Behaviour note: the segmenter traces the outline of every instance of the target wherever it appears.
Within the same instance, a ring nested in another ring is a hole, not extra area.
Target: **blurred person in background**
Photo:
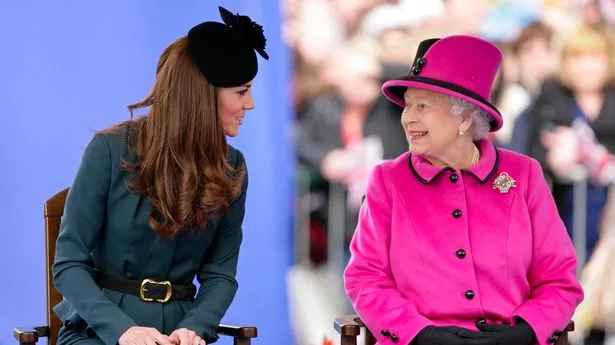
[[[575,120],[585,122],[594,132],[598,142],[611,153],[615,152],[615,90],[613,86],[615,81],[614,46],[608,34],[600,27],[582,26],[567,36],[563,44],[559,71],[556,79],[544,83],[542,90],[528,114],[530,131],[527,144],[528,153],[542,163],[547,178],[551,181],[552,191],[560,213],[572,237],[574,211],[573,206],[574,195],[573,184],[578,179],[577,156],[578,149],[575,145],[573,124]],[[607,198],[608,188],[590,180],[587,187],[586,260],[590,257],[599,237],[599,221]]]
[[[440,0],[443,6],[441,15],[424,21],[419,27],[421,37],[441,37],[453,34],[479,35],[482,26],[489,9],[489,1],[485,0]]]
[[[534,102],[539,93],[543,83],[553,76],[554,68],[557,62],[553,46],[553,31],[545,24],[541,22],[532,22],[521,31],[512,44],[511,52],[517,62],[518,78],[517,82],[508,86],[500,109],[505,119],[502,135],[497,137],[503,146],[514,151],[526,154],[526,144],[528,139],[530,107]]]
[[[392,4],[383,4],[371,10],[362,18],[360,35],[371,38],[376,41],[379,47],[379,60],[384,64],[393,64],[405,67],[410,60],[412,52],[407,49],[410,38],[410,29],[411,25],[403,8]]]
[[[601,230],[600,238],[592,255],[581,274],[581,283],[585,292],[585,299],[579,306],[573,317],[575,321],[575,331],[571,333],[570,340],[574,343],[579,343],[583,340],[585,345],[615,345],[615,339],[615,210],[615,193],[611,192],[605,206],[600,226]],[[614,179],[613,170],[611,174]]]
[[[603,145],[599,143],[593,130],[585,120],[575,119],[571,126],[572,130],[567,138],[573,143],[569,147],[575,150],[576,163],[582,165],[587,169],[588,179],[594,184],[609,187],[608,197],[599,222],[599,234],[597,242],[581,275],[581,282],[586,294],[585,300],[581,303],[574,316],[575,324],[575,330],[571,335],[571,340],[576,343],[583,340],[586,345],[615,345],[615,292],[615,197],[613,190],[615,183],[615,156]]]
[[[587,186],[586,259],[591,266],[586,267],[585,276],[593,273],[597,279],[607,279],[596,275],[598,271],[603,272],[605,268],[596,268],[599,262],[604,263],[604,254],[596,253],[599,243],[611,243],[607,240],[601,241],[601,223],[613,181],[614,166],[611,158],[615,150],[615,71],[613,42],[604,25],[585,25],[572,32],[563,44],[559,80],[545,84],[542,93],[533,108],[530,120],[533,132],[528,148],[541,160],[546,168],[547,175],[552,181],[553,193],[558,204],[558,208],[572,237],[574,214],[573,203],[574,195],[572,184],[579,177],[575,177],[576,165],[582,165],[589,173]],[[604,319],[600,319],[600,315],[595,315],[592,322],[587,322],[586,304],[581,312],[582,327],[579,333],[585,337],[585,343],[593,345],[603,344],[605,339]],[[596,301],[593,282],[589,287],[592,294],[590,304]]]
[[[339,14],[331,2],[327,0],[308,0],[293,4],[292,2],[288,5],[292,11],[293,17],[287,18],[283,26],[285,39],[290,46],[300,55],[305,64],[309,66],[319,66],[330,55],[331,51],[340,46],[345,40],[347,36],[347,30],[343,23]]]
[[[353,36],[359,31],[363,17],[370,11],[375,8],[387,4],[397,4],[402,0],[330,0],[339,15],[343,24],[347,29],[348,36]]]
[[[334,86],[334,93],[321,96],[307,102],[302,116],[297,123],[296,151],[300,162],[327,181],[321,187],[326,195],[330,183],[342,184],[347,190],[357,187],[361,190],[349,195],[350,204],[338,206],[346,211],[345,233],[349,236],[355,228],[357,216],[357,207],[364,190],[362,186],[371,167],[382,160],[394,158],[406,149],[405,133],[399,127],[399,115],[394,106],[379,93],[379,86],[382,81],[382,69],[377,57],[377,52],[370,43],[362,43],[357,40],[335,50],[328,61],[328,65],[321,72],[324,78]],[[317,216],[323,224],[327,224],[327,208],[324,204]]]
[[[360,210],[359,221],[350,246],[351,258],[344,273],[345,288],[355,310],[380,344],[446,345],[527,345],[535,343],[545,345],[556,341],[570,320],[576,307],[584,297],[576,276],[577,261],[573,246],[549,190],[538,162],[524,155],[497,148],[484,138],[502,127],[502,116],[489,99],[502,56],[496,46],[479,38],[458,35],[439,39],[427,39],[420,44],[409,74],[387,82],[382,87],[383,93],[393,102],[403,108],[401,122],[410,150],[391,161],[379,164],[370,175],[365,201]]]

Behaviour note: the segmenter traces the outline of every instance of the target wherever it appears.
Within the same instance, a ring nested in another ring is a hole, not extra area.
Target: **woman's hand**
[[[496,344],[501,345],[528,345],[535,340],[535,334],[530,325],[523,321],[513,326],[495,324],[477,323],[477,328],[491,337]]]
[[[571,128],[567,127],[559,126],[554,131],[541,133],[541,142],[547,150],[546,163],[556,175],[564,178],[570,176],[574,171],[580,157],[580,147],[578,137]]]
[[[494,345],[493,341],[487,334],[455,326],[444,326],[440,327],[436,326],[426,326],[415,338],[411,344],[414,345]]]
[[[181,328],[174,331],[169,337],[170,341],[175,345],[206,345],[206,342],[193,331],[185,328]]]
[[[324,158],[321,164],[321,172],[322,176],[330,182],[343,182],[345,176],[346,176],[350,163],[347,155],[344,149],[334,149],[328,153]]]
[[[161,333],[155,328],[147,327],[133,326],[126,331],[121,336],[118,341],[119,345],[172,345],[170,339],[165,335]]]

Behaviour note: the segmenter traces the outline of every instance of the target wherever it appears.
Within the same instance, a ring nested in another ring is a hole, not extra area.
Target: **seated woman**
[[[453,345],[462,344],[477,345],[504,344],[519,345],[553,343],[565,328],[584,295],[576,276],[577,260],[572,243],[560,218],[538,162],[524,155],[496,148],[485,139],[486,134],[502,128],[502,119],[498,111],[488,100],[492,84],[502,58],[501,52],[491,43],[469,36],[451,36],[421,42],[409,75],[384,83],[383,92],[389,99],[403,107],[401,122],[409,143],[409,152],[376,167],[372,172],[356,230],[350,246],[351,258],[344,274],[345,288],[355,310],[380,344]]]
[[[234,298],[238,285],[235,277],[240,247],[248,181],[247,168],[241,152],[227,144],[226,136],[237,136],[245,113],[254,108],[250,88],[257,71],[257,52],[266,59],[264,30],[247,16],[238,16],[220,7],[223,22],[202,22],[166,48],[160,57],[154,86],[150,95],[128,109],[147,108],[147,114],[96,134],[87,147],[75,179],[68,194],[53,266],[54,284],[65,299],[53,309],[64,325],[59,331],[58,345],[77,344],[102,345],[203,345],[217,341],[216,328]],[[196,276],[200,284],[198,291],[192,283]]]

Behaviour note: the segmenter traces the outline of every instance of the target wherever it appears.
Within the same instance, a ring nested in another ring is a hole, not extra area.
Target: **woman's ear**
[[[473,111],[465,111],[461,116],[461,121],[459,127],[459,133],[462,134],[468,131],[470,128],[472,124],[473,120]]]

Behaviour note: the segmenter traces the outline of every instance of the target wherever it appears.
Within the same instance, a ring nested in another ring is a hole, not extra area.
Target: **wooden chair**
[[[365,345],[376,345],[376,339],[370,331],[364,324],[357,315],[348,315],[346,316],[335,319],[334,326],[341,338],[341,345],[355,345],[359,344],[357,338],[361,332],[361,328],[365,328],[366,332],[365,341]],[[562,335],[557,338],[555,345],[569,345],[568,336],[568,332],[574,331],[574,322],[571,321],[567,326]]]
[[[61,327],[61,322],[53,312],[52,307],[62,300],[61,294],[56,290],[52,280],[52,268],[55,252],[56,240],[58,236],[66,198],[68,192],[68,188],[61,191],[46,201],[44,205],[45,234],[46,250],[46,282],[47,286],[46,291],[46,302],[47,325],[34,327],[16,327],[14,330],[14,336],[20,345],[35,345],[41,337],[47,337],[47,345],[55,345],[57,341],[58,332]],[[225,325],[221,325],[216,329],[219,335],[229,336],[234,338],[234,345],[251,345],[251,339],[257,337],[257,327],[242,327]]]

